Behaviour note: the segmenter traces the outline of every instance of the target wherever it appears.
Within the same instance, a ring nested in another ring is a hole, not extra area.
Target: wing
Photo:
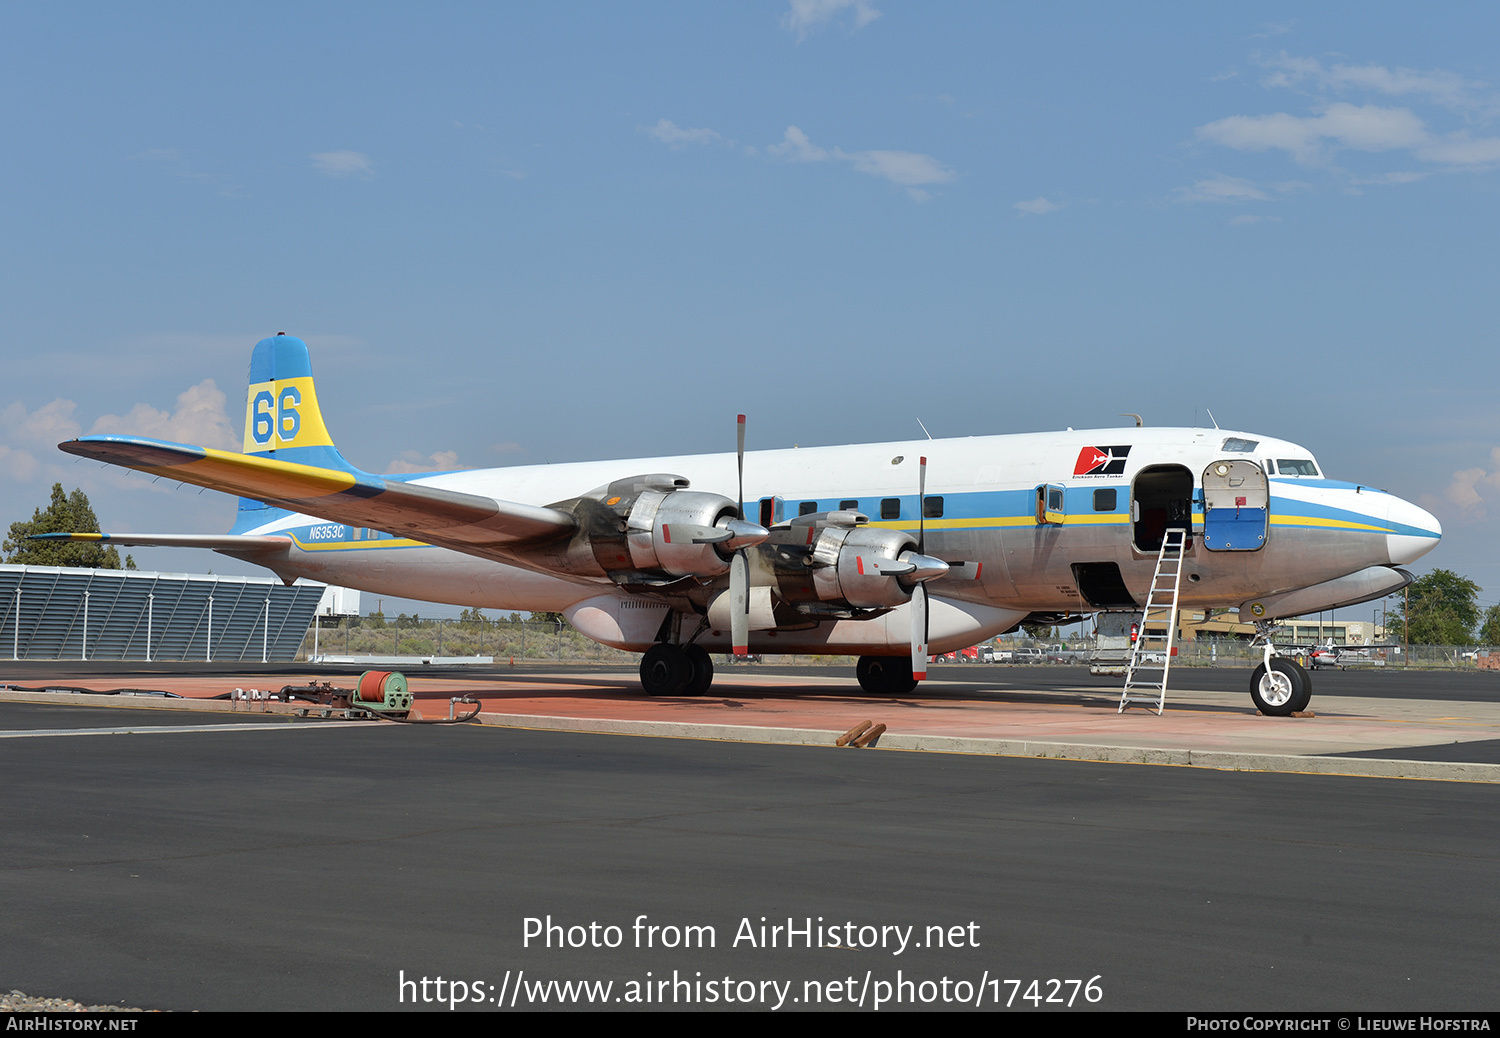
[[[556,510],[402,482],[360,472],[350,472],[189,445],[125,436],[91,436],[60,443],[59,448],[67,453],[261,501],[290,510],[353,526],[367,526],[478,556],[504,558],[508,549],[552,540],[572,533],[577,525],[572,515]],[[226,546],[199,542],[196,546],[226,550]],[[111,539],[126,544],[121,535]]]

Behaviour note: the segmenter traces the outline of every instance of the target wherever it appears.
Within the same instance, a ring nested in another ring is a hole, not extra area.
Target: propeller
[[[910,636],[912,674],[917,681],[926,680],[929,643],[929,602],[925,581],[948,575],[952,567],[945,561],[925,554],[925,493],[927,458],[922,456],[919,460],[919,486],[918,503],[919,523],[918,540],[915,549],[903,551],[896,559],[875,555],[859,557],[858,564],[860,574],[876,574],[894,577],[910,594],[911,631]]]
[[[740,657],[748,656],[749,614],[750,599],[749,592],[749,566],[746,546],[738,548],[731,557],[730,576],[730,588],[731,638],[733,654]],[[737,420],[738,493],[737,498],[738,524],[745,525],[743,482],[746,418],[745,414],[739,414]],[[763,534],[767,533],[764,528],[757,525],[756,530]]]

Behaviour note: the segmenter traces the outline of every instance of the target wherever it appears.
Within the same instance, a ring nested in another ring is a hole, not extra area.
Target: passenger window
[[[1117,491],[1115,487],[1105,489],[1095,489],[1093,496],[1093,507],[1096,512],[1114,512],[1117,506]]]
[[[899,498],[889,498],[881,500],[880,515],[882,520],[899,519],[901,516],[901,503]]]
[[[924,518],[941,518],[944,513],[944,498],[941,496],[927,496],[923,501],[922,513]]]
[[[839,506],[840,510],[853,511],[857,511],[859,507],[859,503],[858,500],[842,500]]]
[[[816,513],[818,510],[818,505],[816,501],[804,501],[799,504],[798,516]]]

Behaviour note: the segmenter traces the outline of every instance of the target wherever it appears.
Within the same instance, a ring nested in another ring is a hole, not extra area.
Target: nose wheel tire
[[[1307,671],[1292,660],[1277,657],[1271,660],[1269,671],[1264,663],[1257,667],[1252,677],[1250,685],[1251,697],[1260,712],[1269,716],[1286,716],[1305,710],[1310,701],[1311,693],[1311,681]]]

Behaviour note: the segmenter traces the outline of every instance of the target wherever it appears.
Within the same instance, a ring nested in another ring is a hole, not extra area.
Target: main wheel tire
[[[681,694],[693,678],[694,669],[687,656],[680,647],[659,642],[646,651],[640,665],[640,678],[645,694],[656,696]]]
[[[1300,665],[1289,659],[1275,658],[1270,661],[1270,670],[1263,664],[1257,667],[1252,677],[1250,688],[1252,699],[1260,712],[1269,716],[1287,716],[1305,709],[1311,697],[1311,683],[1307,673]]]
[[[694,644],[683,647],[682,650],[692,669],[692,676],[681,694],[695,696],[707,693],[713,681],[714,669],[710,654],[701,646]]]
[[[890,657],[866,656],[860,658],[855,672],[863,690],[872,695],[907,695],[917,687],[917,680],[913,677],[910,657]]]

